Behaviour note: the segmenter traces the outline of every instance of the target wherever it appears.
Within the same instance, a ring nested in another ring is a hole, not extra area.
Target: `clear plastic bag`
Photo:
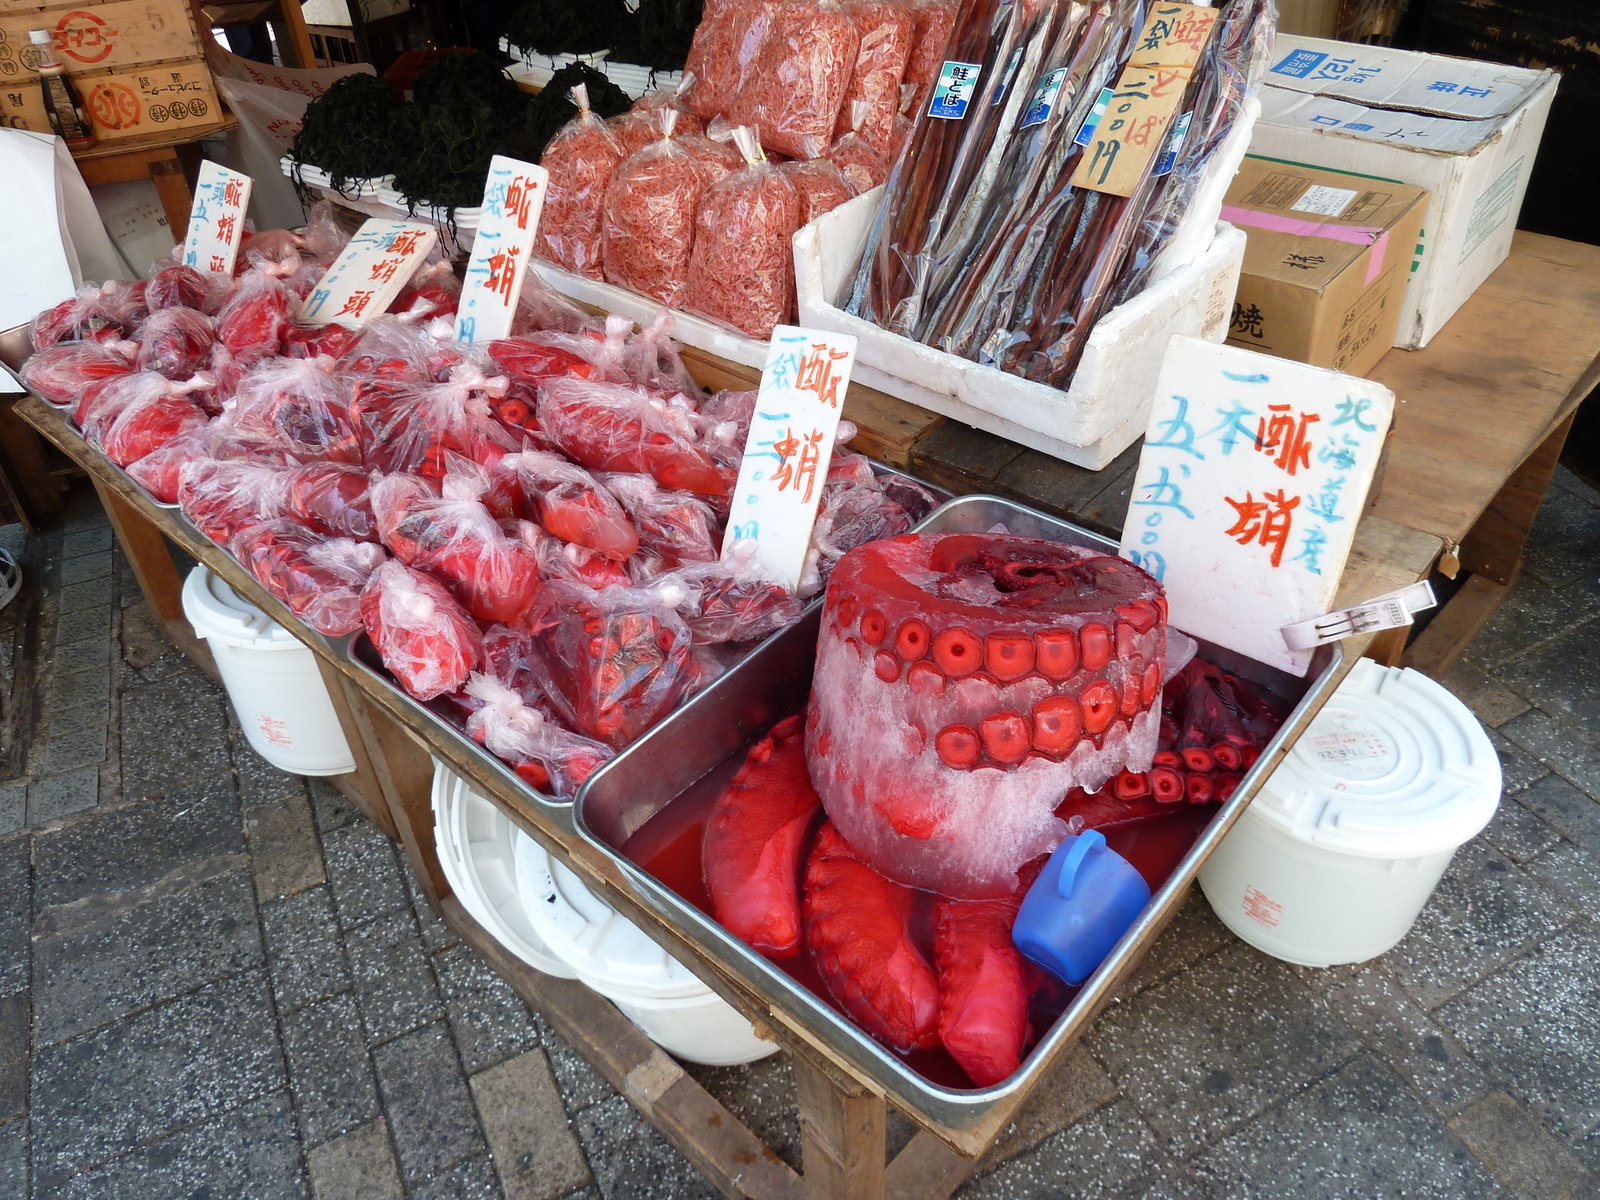
[[[181,471],[186,464],[211,457],[218,444],[215,420],[184,431],[157,449],[125,467],[129,476],[161,503],[177,504]]]
[[[514,623],[524,619],[540,588],[537,562],[526,546],[507,537],[492,514],[480,501],[482,482],[467,471],[445,475],[442,490],[418,475],[390,474],[371,486],[370,499],[380,539],[401,562],[428,571],[445,582],[470,614],[486,622]]]
[[[216,334],[219,343],[228,350],[239,367],[246,368],[265,358],[279,354],[289,326],[289,314],[298,308],[299,298],[286,284],[282,265],[273,261],[263,261],[260,265],[245,272],[233,294],[217,315]]]
[[[489,675],[474,673],[465,686],[466,693],[483,704],[467,718],[466,732],[491,752],[511,764],[518,775],[536,789],[556,797],[570,798],[591,774],[616,754],[610,747],[567,730],[546,718],[539,710],[526,704],[520,694]]]
[[[547,435],[566,455],[591,470],[647,473],[663,486],[714,496],[725,495],[728,486],[714,463],[697,448],[678,422],[673,420],[667,404],[631,387],[566,378],[550,380],[540,389],[539,420]]]
[[[917,15],[910,5],[897,0],[846,0],[845,9],[859,36],[859,47],[848,91],[845,96],[834,132],[839,137],[853,131],[886,156],[892,152],[895,133],[894,124],[902,103],[901,87],[916,42]]]
[[[829,148],[826,160],[836,168],[855,194],[863,193],[885,182],[891,169],[891,156],[855,129],[842,133]],[[864,114],[866,106],[858,104],[858,117]]]
[[[503,458],[501,468],[515,474],[525,500],[527,515],[537,520],[545,530],[565,541],[585,546],[620,563],[639,549],[640,535],[615,497],[584,469],[553,453],[528,450]]]
[[[376,544],[341,538],[329,539],[289,519],[242,527],[230,540],[230,549],[236,559],[271,593],[286,604],[297,617],[322,634],[332,637],[344,636],[361,628],[360,596],[375,570],[388,558],[384,550]]]
[[[537,331],[554,331],[577,334],[592,331],[601,324],[590,314],[554,290],[544,281],[536,268],[526,271],[512,327],[512,336],[520,336]]]
[[[865,482],[849,479],[834,482],[830,481],[824,488],[822,501],[814,526],[798,595],[812,597],[825,586],[837,561],[849,550],[869,542],[896,537],[909,532],[914,524],[938,505],[931,493],[908,479],[893,477]]]
[[[609,587],[599,591],[558,580],[548,582],[530,619],[534,652],[543,668],[546,691],[565,721],[584,733],[620,750],[676,706],[689,682],[691,636],[675,609],[684,597],[681,585],[656,588]]]
[[[314,462],[292,467],[287,471],[284,503],[288,512],[308,527],[331,537],[367,541],[378,541],[378,534],[370,498],[371,479],[365,467],[335,462]]]
[[[769,338],[774,327],[791,319],[795,302],[792,238],[800,225],[801,207],[797,190],[778,168],[765,160],[751,130],[742,128],[735,134],[748,163],[706,190],[697,216],[695,242],[691,254],[686,304],[689,309],[730,325],[754,338]]]
[[[444,477],[447,453],[457,454],[490,469],[506,454],[518,449],[517,441],[496,422],[490,411],[491,402],[504,396],[509,388],[506,378],[488,378],[476,365],[469,363],[455,369],[449,382],[439,384],[399,382],[371,379],[357,383],[349,412],[360,440],[363,460],[369,468],[385,472],[410,472],[438,480]]]
[[[482,637],[475,622],[439,581],[392,558],[376,569],[361,595],[360,612],[367,632],[384,663],[413,697],[425,701],[459,690],[482,661]]]
[[[146,304],[151,313],[170,308],[185,307],[213,316],[220,310],[232,293],[234,282],[229,276],[213,272],[202,272],[187,265],[169,261],[158,262],[145,291]]]
[[[578,115],[553,136],[540,161],[549,172],[549,183],[535,251],[540,257],[574,272],[596,279],[603,278],[601,225],[604,193],[609,178],[624,157],[623,147],[601,118],[590,111],[586,84],[573,87],[573,98],[579,109]]]
[[[243,441],[271,450],[279,450],[302,462],[325,461],[359,464],[363,461],[360,441],[352,425],[349,412],[351,393],[349,385],[333,376],[334,360],[325,356],[314,359],[276,358],[262,362],[242,377],[222,416],[223,425]]]
[[[672,307],[682,308],[686,299],[689,260],[695,232],[695,219],[707,175],[693,157],[677,145],[674,135],[678,113],[672,108],[660,113],[660,136],[618,165],[605,189],[602,227],[604,272],[607,281],[636,291]]]
[[[836,0],[787,0],[775,8],[768,31],[727,115],[734,123],[755,129],[763,146],[793,158],[818,158],[827,151],[851,82],[852,70],[859,52],[860,38],[850,17]]]
[[[114,410],[101,409],[92,417],[88,435],[113,462],[126,468],[177,438],[206,426],[209,419],[188,393],[209,385],[209,377],[200,376],[186,384],[165,380],[165,387],[157,388],[153,384]],[[133,379],[165,379],[158,375],[148,373]]]
[[[857,191],[831,160],[831,151],[829,158],[810,160],[798,160],[782,164],[778,168],[795,188],[800,200],[800,226],[804,226],[853,197]]]
[[[685,77],[694,76],[693,83],[684,88],[684,100],[691,111],[707,123],[729,112],[755,62],[778,4],[776,0],[754,0],[754,3],[724,4],[714,10],[708,6],[701,24],[696,30],[684,68]]]
[[[136,340],[138,347],[136,364],[140,370],[154,371],[174,380],[188,379],[210,365],[215,332],[211,320],[200,312],[187,308],[167,308],[151,313],[142,323]]]
[[[608,493],[618,501],[637,531],[638,554],[650,560],[651,567],[671,569],[686,563],[715,561],[719,554],[720,539],[716,515],[704,501],[690,492],[664,489],[647,473],[604,473],[598,478]]]
[[[227,546],[236,532],[243,527],[278,519],[287,515],[284,503],[286,472],[281,466],[238,460],[199,459],[186,464],[179,471],[178,502],[185,517],[204,535],[220,545]]]
[[[678,395],[692,401],[702,395],[697,383],[685,366],[678,346],[671,336],[676,326],[676,319],[670,310],[660,309],[637,333],[628,335],[623,347],[621,365],[628,379],[639,386],[659,392]]]
[[[913,42],[904,72],[901,111],[918,120],[928,105],[945,59],[945,51],[954,29],[959,9],[958,0],[913,0],[912,7],[915,20]]]
[[[29,325],[29,337],[32,348],[37,352],[67,341],[99,342],[124,339],[133,332],[133,321],[124,319],[128,314],[116,304],[114,295],[101,285],[85,284],[74,296],[37,315]]]
[[[109,380],[134,373],[137,348],[134,342],[120,341],[106,344],[79,342],[60,343],[31,355],[23,365],[20,372],[23,381],[45,401],[59,406],[79,405],[88,390]]]
[[[805,607],[797,596],[764,575],[755,559],[756,546],[753,539],[740,539],[731,546],[727,557],[718,561],[690,563],[672,573],[686,585],[687,597],[678,609],[697,644],[740,642],[762,638],[798,620]]]
[[[461,282],[457,279],[449,261],[440,260],[428,263],[421,267],[387,309],[390,314],[408,314],[424,316],[429,318],[452,317],[456,314],[462,292]]]

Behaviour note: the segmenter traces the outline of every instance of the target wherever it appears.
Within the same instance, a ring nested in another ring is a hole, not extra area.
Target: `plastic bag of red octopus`
[[[671,311],[662,308],[635,333],[630,333],[625,339],[622,350],[621,365],[628,379],[639,386],[663,393],[680,395],[695,405],[702,394],[698,384],[683,362],[680,350],[672,335],[676,327],[676,318]]]
[[[582,333],[596,330],[602,325],[601,321],[550,287],[536,269],[526,271],[512,327],[512,336],[520,336],[539,331],[552,331],[570,333]]]
[[[291,467],[286,471],[285,506],[290,514],[309,528],[329,536],[360,541],[378,541],[378,534],[370,499],[371,478],[365,467],[337,462],[314,462]]]
[[[231,277],[215,272],[203,272],[193,267],[168,260],[164,265],[159,265],[152,275],[145,292],[145,302],[151,314],[166,309],[182,307],[197,310],[209,316],[215,315],[230,296],[234,285]]]
[[[476,623],[439,581],[392,558],[377,568],[362,593],[359,608],[367,632],[385,664],[413,697],[425,701],[459,690],[482,661],[482,637]]]
[[[633,578],[627,565],[585,546],[566,541],[546,531],[533,521],[502,521],[502,528],[528,548],[534,554],[543,580],[559,580],[597,590],[614,586],[632,586]]]
[[[352,380],[377,379],[423,383],[433,382],[437,345],[421,320],[405,316],[383,315],[370,322],[339,358],[338,374]]]
[[[284,335],[283,342],[283,354],[292,358],[310,359],[325,355],[337,359],[341,358],[357,344],[362,335],[362,331],[334,323],[323,326],[309,326],[291,323]]]
[[[524,512],[551,533],[565,541],[584,546],[621,563],[639,548],[640,535],[615,497],[587,471],[555,453],[527,450],[503,458],[501,468],[515,474],[524,498]]]
[[[227,546],[235,533],[243,527],[287,516],[284,505],[285,471],[281,466],[245,461],[200,459],[186,464],[180,469],[177,499],[183,513],[200,532],[220,545]]]
[[[549,172],[549,184],[534,253],[571,271],[596,279],[603,278],[601,225],[604,191],[611,174],[623,159],[623,147],[601,118],[590,111],[586,84],[577,84],[571,92],[579,114],[554,135],[540,160]]]
[[[131,331],[118,320],[99,285],[85,284],[74,296],[38,314],[29,325],[30,345],[37,352],[66,341],[84,341],[93,342],[126,338]]]
[[[768,578],[755,560],[756,546],[754,539],[738,538],[720,561],[690,563],[672,574],[687,586],[687,598],[678,608],[696,643],[742,642],[764,637],[800,619],[804,604],[784,586]]]
[[[826,484],[805,562],[799,593],[802,598],[812,596],[826,584],[834,565],[849,550],[865,543],[902,535],[938,504],[932,494],[910,480],[894,477],[872,482],[844,481]]]
[[[214,339],[213,322],[200,312],[187,308],[170,308],[155,311],[142,323],[137,339],[138,350],[135,362],[140,370],[155,371],[171,379],[186,379],[209,366]]]
[[[605,189],[602,228],[604,274],[607,281],[636,291],[673,307],[682,307],[686,298],[688,267],[699,200],[706,184],[706,172],[674,139],[678,111],[668,108],[659,117],[661,135],[624,161],[614,170]]]
[[[428,571],[445,582],[470,614],[486,622],[514,623],[523,619],[539,591],[540,579],[535,555],[522,543],[507,537],[495,518],[479,500],[481,481],[468,472],[446,474],[442,486],[416,475],[390,474],[371,486],[371,504],[381,541],[404,563]]]
[[[156,372],[145,372],[115,376],[91,385],[83,391],[73,418],[83,436],[98,446],[104,434],[124,409],[134,402],[165,394],[175,385]]]
[[[725,495],[728,487],[713,462],[693,444],[692,435],[674,415],[668,404],[631,387],[568,378],[547,381],[540,389],[539,419],[547,435],[568,456],[591,470],[647,473],[664,486],[714,496]]]
[[[108,344],[77,342],[60,343],[31,355],[21,368],[20,375],[29,388],[49,403],[61,406],[77,405],[87,389],[103,381],[134,373],[137,348],[134,342],[122,341]]]
[[[145,457],[180,436],[206,426],[210,420],[188,393],[210,387],[210,378],[202,375],[187,383],[168,381],[162,390],[152,387],[119,407],[113,416],[103,410],[96,415],[102,420],[94,426],[90,436],[113,462],[125,467]],[[152,380],[165,377],[151,374]]]
[[[291,520],[279,520],[240,528],[230,541],[231,554],[271,593],[286,604],[294,614],[318,632],[334,638],[361,629],[360,597],[373,572],[388,558],[382,546],[343,538],[329,539]]]
[[[356,464],[363,462],[360,442],[349,417],[351,387],[333,375],[335,360],[324,356],[313,359],[277,358],[260,363],[243,376],[225,410],[221,421],[243,440],[268,449],[279,450],[302,462],[329,461]]]
[[[704,17],[694,35],[684,69],[685,79],[694,78],[684,89],[683,99],[691,111],[705,121],[727,114],[740,92],[746,76],[754,64],[777,7],[777,0],[758,0],[754,3],[725,3],[717,6],[705,5]]]
[[[853,197],[856,193],[847,179],[828,158],[810,160],[797,160],[781,164],[778,168],[795,188],[800,200],[800,223],[803,227]]]
[[[727,115],[736,124],[754,127],[763,146],[793,158],[816,158],[825,154],[851,83],[852,68],[858,57],[860,38],[850,17],[836,0],[788,0],[775,8],[767,34]]]
[[[342,229],[334,218],[332,202],[324,199],[315,202],[308,212],[306,228],[302,238],[301,249],[325,268],[330,267],[350,241],[351,234]]]
[[[957,0],[912,0],[915,21],[913,45],[902,80],[906,86],[901,110],[914,120],[921,116],[929,101],[943,66],[945,50],[954,26],[959,6]]]
[[[349,414],[359,436],[364,460],[369,467],[384,472],[409,472],[435,479],[443,478],[447,465],[446,455],[452,452],[492,469],[504,455],[520,448],[515,439],[496,422],[490,411],[492,402],[505,396],[510,383],[503,377],[489,378],[472,362],[458,367],[446,383],[390,382],[373,378],[357,382]]]
[[[589,776],[616,753],[610,747],[561,727],[524,702],[520,694],[489,675],[475,673],[469,678],[464,691],[483,705],[466,719],[466,732],[497,756],[511,764],[519,776],[538,790],[557,797],[571,797]]]
[[[828,160],[833,163],[858,195],[882,184],[887,178],[893,164],[888,153],[866,137],[856,128],[839,137],[828,150]],[[855,113],[858,119],[865,115],[865,106],[858,102]]]
[[[690,260],[686,307],[760,339],[770,338],[773,327],[790,319],[794,310],[794,274],[792,238],[799,226],[801,211],[799,195],[790,180],[762,156],[753,131],[742,127],[734,134],[748,164],[707,189],[697,215],[696,234]]]
[[[758,394],[754,391],[734,391],[725,389],[701,400],[699,407],[702,431],[698,446],[720,465],[737,473],[743,456]]]
[[[426,315],[430,317],[454,316],[457,310],[462,288],[449,262],[441,260],[423,265],[387,309],[391,315],[418,311],[420,305],[427,304]]]
[[[216,334],[219,343],[227,349],[239,366],[246,368],[265,358],[278,354],[289,325],[289,314],[297,308],[300,298],[286,285],[284,265],[272,260],[265,260],[244,274],[233,294],[217,315]]]
[[[608,493],[617,500],[637,531],[638,555],[646,560],[652,575],[687,563],[714,562],[718,556],[720,541],[715,513],[702,499],[689,492],[662,488],[650,475],[638,473],[604,473],[598,477]]]
[[[127,474],[160,503],[177,504],[181,472],[185,465],[199,460],[211,458],[224,449],[214,418],[203,425],[187,430],[126,467]]]
[[[916,41],[914,9],[899,0],[846,0],[845,8],[861,39],[851,81],[834,132],[837,137],[853,131],[887,155],[894,139],[894,121],[900,110],[902,81]]]
[[[544,669],[547,692],[564,720],[580,731],[620,750],[677,705],[688,682],[692,636],[675,610],[686,594],[676,581],[647,588],[610,587],[597,591],[560,580],[548,582],[530,618],[534,652]]]

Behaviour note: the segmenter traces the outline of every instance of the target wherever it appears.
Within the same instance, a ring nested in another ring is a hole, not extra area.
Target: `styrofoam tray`
[[[343,191],[333,188],[331,179],[323,169],[311,164],[298,164],[287,154],[279,159],[280,169],[284,175],[292,180],[298,178],[308,185],[328,192],[342,201],[353,201],[376,198],[380,190],[393,184],[394,176],[390,174],[369,179],[355,181]]]
[[[664,72],[639,64],[608,61],[608,50],[586,55],[563,54],[552,56],[524,50],[501,37],[500,50],[520,60],[507,67],[507,72],[514,81],[528,87],[544,88],[555,72],[575,62],[585,62],[606,76],[610,81],[636,100],[654,88],[676,88],[682,79],[682,71]]]

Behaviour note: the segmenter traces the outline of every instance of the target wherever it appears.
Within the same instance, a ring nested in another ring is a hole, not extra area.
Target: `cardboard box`
[[[1423,347],[1507,255],[1557,82],[1557,73],[1359,44],[1279,34],[1262,91],[1262,114],[1254,132],[1250,153],[1311,166],[1347,171],[1426,188],[1432,193],[1421,258],[1405,296],[1394,344],[1410,348]]]
[[[1425,189],[1377,181],[1365,176],[1303,167],[1252,156],[1246,157],[1226,196],[1222,218],[1246,231],[1248,239],[1227,343],[1354,375],[1365,375],[1391,346],[1429,202]]]
[[[0,16],[0,87],[21,78],[36,78],[36,57],[29,40],[29,30],[43,28],[53,32],[55,55],[71,76],[169,60],[192,58],[202,54],[187,0],[122,0],[104,5]]]

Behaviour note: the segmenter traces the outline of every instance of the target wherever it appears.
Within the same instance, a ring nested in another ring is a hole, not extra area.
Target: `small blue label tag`
[[[1164,150],[1153,171],[1155,177],[1165,176],[1173,170],[1180,150],[1191,122],[1192,111],[1185,113],[1175,122],[1167,140]]]
[[[1077,146],[1086,147],[1092,141],[1097,128],[1115,94],[1112,88],[1103,89],[1093,106],[1074,142]]]
[[[1297,78],[1305,78],[1329,56],[1325,53],[1306,49],[1295,49],[1271,68],[1271,72]]]
[[[1032,102],[1024,115],[1020,128],[1027,129],[1046,122],[1050,117],[1069,69],[1063,67],[1055,70],[1046,75],[1035,92]]]
[[[942,67],[938,81],[930,102],[928,116],[936,119],[959,120],[964,118],[977,88],[982,71],[982,64],[945,61]]]

